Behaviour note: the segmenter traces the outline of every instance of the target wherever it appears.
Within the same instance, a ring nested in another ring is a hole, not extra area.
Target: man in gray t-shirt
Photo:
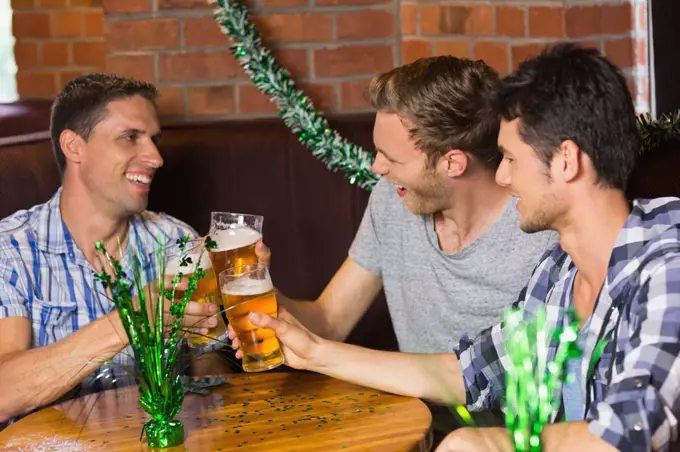
[[[418,353],[452,353],[463,333],[474,335],[497,322],[502,313],[517,297],[541,256],[558,239],[553,232],[526,234],[520,230],[515,198],[510,197],[499,218],[480,236],[455,253],[445,253],[440,247],[431,215],[413,215],[400,200],[395,186],[383,178],[375,187],[349,255],[355,263],[381,278],[400,351]]]
[[[430,353],[452,352],[464,333],[474,335],[495,323],[505,308],[511,305],[542,255],[557,239],[553,233],[525,234],[520,230],[518,213],[510,191],[495,182],[495,173],[501,158],[497,145],[500,120],[493,112],[490,97],[498,83],[498,74],[482,62],[447,56],[438,56],[419,60],[376,76],[369,85],[369,100],[377,112],[373,136],[377,155],[371,169],[383,178],[374,188],[363,220],[348,257],[318,299],[311,302],[290,299],[278,292],[279,303],[311,331],[327,339],[344,341],[383,287],[401,351]]]

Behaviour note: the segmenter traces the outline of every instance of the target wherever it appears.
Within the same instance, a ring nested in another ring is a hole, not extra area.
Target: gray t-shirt
[[[391,317],[401,351],[417,353],[452,353],[465,333],[473,337],[482,330],[499,322],[504,312],[517,298],[543,253],[559,240],[555,232],[527,234],[520,230],[515,198],[511,198],[501,217],[481,236],[456,253],[447,255],[440,248],[431,216],[413,215],[402,203],[393,184],[382,178],[374,188],[361,224],[349,253],[351,259],[365,269],[381,277]]]

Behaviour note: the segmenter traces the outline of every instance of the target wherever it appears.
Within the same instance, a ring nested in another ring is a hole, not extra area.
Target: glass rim
[[[224,215],[241,216],[246,217],[259,218],[263,219],[264,217],[263,215],[257,214],[251,214],[235,212],[211,211],[211,219],[216,215]]]

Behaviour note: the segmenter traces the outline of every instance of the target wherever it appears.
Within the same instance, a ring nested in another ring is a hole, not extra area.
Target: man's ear
[[[566,182],[570,182],[577,178],[581,174],[583,174],[583,153],[577,144],[571,140],[565,140],[560,145],[558,149],[559,159],[559,169],[562,179]]]
[[[75,132],[69,129],[66,129],[61,132],[59,139],[59,143],[66,160],[69,163],[79,163],[82,158],[84,140]]]
[[[469,158],[467,154],[460,150],[456,149],[448,151],[442,158],[441,164],[445,165],[445,169],[447,176],[452,177],[458,177],[462,175],[467,168],[469,162]]]

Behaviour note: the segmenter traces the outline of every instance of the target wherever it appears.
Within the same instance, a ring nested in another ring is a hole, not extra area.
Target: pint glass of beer
[[[284,363],[284,357],[277,338],[273,330],[266,328],[260,328],[252,324],[248,319],[248,313],[255,312],[266,314],[272,317],[277,317],[277,302],[272,281],[266,266],[260,263],[254,263],[228,269],[219,274],[220,284],[226,315],[240,342],[243,358],[243,369],[247,372],[258,372],[272,369]]]
[[[214,304],[220,309],[221,301],[217,281],[207,250],[203,250],[203,240],[193,240],[186,243],[183,251],[179,250],[179,245],[173,245],[167,248],[166,254],[165,275],[168,281],[181,273],[182,277],[175,291],[175,299],[180,299],[184,297],[186,285],[190,277],[193,277],[199,265],[206,275],[197,281],[197,287],[191,297],[191,301]],[[215,338],[222,336],[226,331],[226,325],[220,312],[214,316],[217,321],[216,327],[210,328],[205,336],[192,337],[187,341],[194,346],[200,346],[210,343]],[[182,266],[183,261],[186,265]]]
[[[215,249],[210,250],[210,256],[216,276],[228,268],[258,263],[255,251],[256,242],[262,239],[263,217],[258,215],[218,212],[212,212],[209,236],[218,243]]]

